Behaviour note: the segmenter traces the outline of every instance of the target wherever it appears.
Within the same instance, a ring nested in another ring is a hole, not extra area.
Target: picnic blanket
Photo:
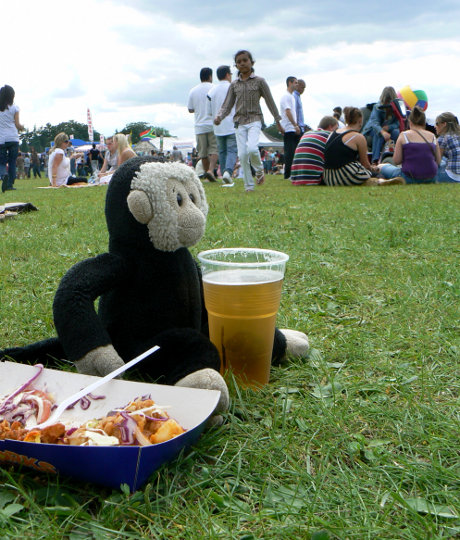
[[[37,189],[59,189],[60,187],[69,188],[94,187],[100,184],[92,183],[75,183],[77,184],[68,185],[64,184],[64,185],[58,187],[48,186],[38,186]]]

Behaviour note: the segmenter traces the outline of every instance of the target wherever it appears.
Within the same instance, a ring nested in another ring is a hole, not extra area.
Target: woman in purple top
[[[441,160],[440,150],[435,135],[426,130],[426,120],[425,113],[416,105],[409,115],[409,125],[410,129],[401,133],[396,142],[393,160],[396,166],[386,163],[379,166],[382,175],[386,178],[402,177],[409,184],[433,183],[436,181],[438,166]]]

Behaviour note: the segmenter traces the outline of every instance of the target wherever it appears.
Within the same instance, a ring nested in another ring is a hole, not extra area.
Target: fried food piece
[[[61,440],[64,435],[66,431],[65,425],[61,423],[57,423],[50,426],[46,427],[41,430],[41,443],[56,444]]]
[[[11,425],[7,420],[3,420],[0,424],[0,440],[8,439],[17,440],[23,440],[24,435],[28,432],[22,427],[19,421],[14,421]]]
[[[164,442],[185,432],[185,430],[173,419],[169,419],[160,425],[160,426],[156,432],[150,436],[150,442],[153,444]]]
[[[42,442],[41,439],[41,434],[40,430],[32,430],[25,434],[24,439],[23,437],[24,442],[31,442],[38,443]]]

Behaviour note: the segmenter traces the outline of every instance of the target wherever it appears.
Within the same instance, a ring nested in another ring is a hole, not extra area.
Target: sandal
[[[258,172],[257,171],[256,176],[257,184],[260,185],[261,185],[264,183],[265,179],[265,175],[263,170],[262,170]]]

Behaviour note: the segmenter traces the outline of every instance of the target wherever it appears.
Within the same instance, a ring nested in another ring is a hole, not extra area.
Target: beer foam
[[[222,270],[211,272],[203,276],[203,282],[222,285],[250,285],[275,282],[283,280],[284,275],[283,272],[272,270],[250,269],[231,269],[229,270]]]

